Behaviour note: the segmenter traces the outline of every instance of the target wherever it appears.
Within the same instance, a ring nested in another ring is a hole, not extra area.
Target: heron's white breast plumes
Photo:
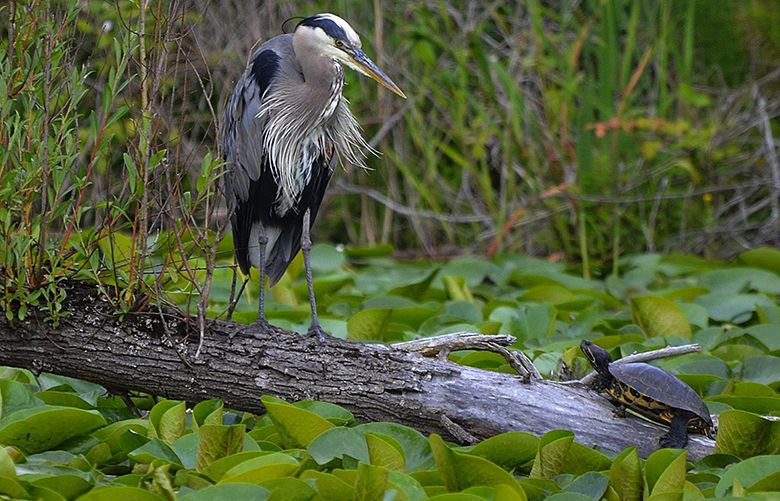
[[[295,209],[306,186],[311,180],[313,166],[318,157],[333,148],[341,161],[365,168],[364,162],[367,152],[376,153],[362,137],[360,125],[349,110],[341,94],[342,83],[338,83],[337,89],[332,89],[330,97],[323,108],[301,106],[308,101],[295,98],[294,93],[280,87],[263,97],[258,117],[266,117],[262,140],[264,149],[267,153],[271,172],[278,187],[274,210],[281,217],[290,210]]]

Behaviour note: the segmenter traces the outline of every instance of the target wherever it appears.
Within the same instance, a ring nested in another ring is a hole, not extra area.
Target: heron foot
[[[253,335],[259,331],[266,332],[274,328],[272,324],[263,316],[257,319],[254,324],[248,324],[230,332],[228,335],[228,339],[233,340],[237,334],[241,333],[245,333],[247,331],[252,331],[247,335]]]
[[[272,329],[273,327],[264,315],[262,316],[258,316],[258,317],[255,322],[255,327],[263,331],[267,331]]]
[[[329,335],[318,323],[312,323],[307,332],[308,335],[313,336],[317,336],[319,342],[324,342]]]

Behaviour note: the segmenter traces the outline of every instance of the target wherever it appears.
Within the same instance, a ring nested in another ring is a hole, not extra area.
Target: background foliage
[[[121,310],[143,307],[149,293],[170,289],[194,290],[204,312],[216,263],[230,263],[229,243],[217,250],[227,220],[217,188],[220,165],[216,137],[223,104],[256,41],[278,34],[285,18],[330,9],[349,19],[362,34],[368,49],[411,96],[403,102],[352,74],[346,92],[370,139],[385,154],[371,160],[369,172],[348,170],[337,177],[315,232],[317,240],[356,245],[388,245],[408,255],[515,252],[548,256],[579,264],[585,278],[618,272],[622,256],[636,252],[683,251],[724,258],[759,244],[775,245],[780,234],[780,165],[774,140],[778,110],[778,1],[754,0],[712,9],[700,1],[469,2],[437,1],[366,5],[347,1],[250,5],[246,2],[150,0],[117,3],[51,0],[3,4],[2,97],[2,152],[3,288],[2,303],[8,317],[15,302],[44,305],[56,322],[59,299],[54,283],[73,271],[98,281]]]
[[[145,308],[150,301],[168,301],[197,314],[203,328],[209,315],[254,320],[255,279],[237,304],[224,209],[218,191],[220,164],[216,136],[223,103],[256,40],[274,36],[289,16],[329,10],[341,14],[361,32],[367,49],[411,98],[402,102],[352,74],[346,92],[372,143],[384,151],[367,172],[349,170],[337,176],[315,238],[337,244],[315,247],[315,283],[326,330],[351,339],[392,341],[461,330],[512,333],[546,376],[580,375],[586,367],[575,346],[588,336],[618,355],[693,340],[702,344],[703,353],[663,363],[702,394],[713,411],[721,413],[718,454],[689,465],[680,454],[663,450],[642,463],[630,449],[615,457],[581,447],[563,430],[537,438],[515,433],[462,450],[389,424],[356,424],[349,413],[326,404],[265,401],[270,413],[260,417],[225,411],[218,402],[203,402],[186,414],[184,403],[136,398],[149,419],[134,420],[125,404],[97,385],[13,369],[3,370],[0,394],[0,492],[14,498],[94,499],[220,496],[273,496],[273,491],[317,493],[324,499],[372,499],[387,488],[404,500],[470,489],[471,499],[525,499],[560,493],[574,499],[756,494],[777,489],[777,424],[757,415],[777,414],[780,257],[775,249],[780,231],[780,162],[777,155],[779,8],[777,0],[720,3],[716,10],[705,0],[670,1],[484,2],[446,0],[402,3],[322,2],[248,3],[228,0],[108,2],[44,0],[0,3],[0,304],[8,321],[25,318],[31,308],[44,309],[53,325],[61,319],[64,279],[92,280],[121,313]],[[268,300],[268,317],[284,327],[303,331],[308,320],[300,264],[296,261]],[[452,359],[491,370],[510,370],[494,354],[460,352]],[[442,256],[457,253],[490,257],[398,262],[393,256]]]

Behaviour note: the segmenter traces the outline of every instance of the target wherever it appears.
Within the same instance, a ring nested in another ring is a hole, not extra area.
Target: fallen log
[[[653,452],[665,428],[634,417],[616,418],[613,407],[605,398],[578,384],[566,384],[467,367],[398,348],[328,338],[323,344],[315,338],[277,329],[219,321],[209,322],[201,341],[192,319],[166,311],[130,314],[120,319],[95,289],[77,285],[70,290],[66,306],[70,313],[55,330],[41,320],[45,315],[32,313],[24,322],[0,320],[0,364],[43,372],[50,372],[95,382],[114,391],[140,391],[168,398],[194,402],[206,399],[222,399],[227,407],[257,413],[263,412],[259,397],[267,393],[290,401],[314,399],[335,403],[348,409],[360,420],[399,422],[425,433],[440,433],[450,440],[466,443],[509,431],[526,431],[539,435],[554,429],[571,429],[580,443],[616,451],[635,445],[643,457]],[[702,436],[691,436],[687,449],[692,460],[714,452],[714,441]],[[193,357],[200,344],[199,357]]]

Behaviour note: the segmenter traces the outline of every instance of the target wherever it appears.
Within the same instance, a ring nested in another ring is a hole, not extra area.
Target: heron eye
[[[341,40],[337,40],[339,39],[335,40],[335,46],[338,48],[343,48],[344,46],[344,42]]]

